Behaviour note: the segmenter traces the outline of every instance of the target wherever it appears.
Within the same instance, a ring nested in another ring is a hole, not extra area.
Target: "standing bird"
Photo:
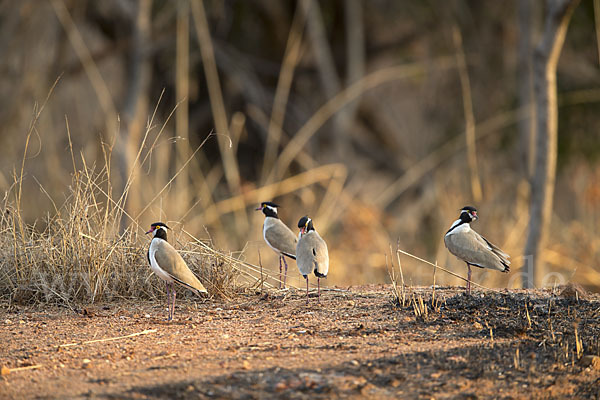
[[[308,275],[314,272],[318,282],[318,301],[320,301],[320,278],[326,278],[328,273],[329,263],[328,249],[325,241],[320,236],[314,228],[312,220],[307,216],[303,216],[298,223],[298,228],[300,228],[300,237],[296,249],[296,261],[300,272],[306,280],[307,288],[307,305],[308,303],[308,296],[309,286]]]
[[[458,258],[462,260],[467,264],[468,272],[466,291],[469,295],[471,292],[471,265],[481,268],[485,268],[497,270],[504,272],[509,272],[510,261],[508,259],[510,256],[494,245],[478,233],[471,229],[470,223],[478,218],[476,209],[471,206],[466,206],[461,209],[460,218],[455,221],[445,235],[444,239],[445,245],[450,252]]]
[[[282,260],[285,265],[285,272],[283,280],[283,288],[285,288],[288,266],[284,256],[296,260],[296,246],[298,239],[290,229],[278,218],[277,211],[278,205],[271,202],[262,202],[260,207],[255,210],[262,210],[265,216],[263,227],[263,236],[265,241],[279,256],[279,284],[281,288]]]
[[[189,268],[183,259],[173,246],[167,242],[167,233],[166,229],[170,229],[167,225],[161,222],[151,223],[151,229],[145,234],[154,233],[148,252],[148,258],[152,271],[166,282],[167,294],[167,300],[169,311],[168,319],[170,322],[173,318],[176,294],[173,283],[175,282],[197,294],[203,293],[207,293],[207,290]]]

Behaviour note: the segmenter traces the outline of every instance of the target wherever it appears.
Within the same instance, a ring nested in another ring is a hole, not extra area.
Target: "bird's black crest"
[[[269,217],[278,218],[277,211],[278,205],[272,202],[262,202],[260,207],[255,210],[261,210],[266,217]]]
[[[314,228],[313,221],[307,216],[305,216],[301,218],[298,223],[298,228],[301,228],[306,227],[306,229],[305,233],[315,229]]]
[[[154,222],[156,223],[152,223],[151,226],[153,228],[162,227],[166,227],[164,228],[170,229],[167,225],[161,222]]]
[[[156,222],[152,224],[151,225],[151,229],[145,234],[153,233],[154,231],[154,237],[160,238],[164,240],[167,240],[167,236],[166,229],[171,229],[167,226],[167,225],[161,222]],[[161,229],[161,228],[165,228],[165,229]]]
[[[298,228],[302,228],[305,227],[308,221],[308,216],[304,216],[299,220],[298,224]]]
[[[462,208],[461,211],[466,211],[473,212],[473,211],[477,212],[477,209],[475,207],[471,206],[466,206]]]

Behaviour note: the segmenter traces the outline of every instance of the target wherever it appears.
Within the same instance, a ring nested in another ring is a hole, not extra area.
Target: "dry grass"
[[[440,298],[436,296],[436,279],[438,268],[443,272],[450,273],[446,269],[437,267],[437,264],[433,264],[433,284],[430,299],[424,299],[422,290],[419,290],[405,284],[401,261],[400,254],[408,254],[398,249],[396,253],[398,273],[392,259],[391,268],[387,268],[391,284],[393,304],[402,308],[407,307],[412,310],[416,320],[422,321],[427,319],[431,313],[439,313],[442,302]],[[394,254],[390,245],[390,255]]]
[[[151,276],[146,254],[149,238],[143,234],[144,230],[133,221],[122,230],[123,209],[108,197],[111,187],[107,167],[96,173],[91,167],[74,174],[65,201],[42,221],[27,225],[9,193],[5,196],[3,213],[0,219],[0,245],[0,296],[10,302],[28,303],[45,302],[69,304],[73,302],[94,302],[128,298],[154,298],[162,296],[164,288],[161,280]],[[188,241],[182,245],[177,243],[190,267],[203,281],[211,295],[227,298],[240,286],[238,267],[232,267],[232,256],[214,249],[211,245],[198,241]]]

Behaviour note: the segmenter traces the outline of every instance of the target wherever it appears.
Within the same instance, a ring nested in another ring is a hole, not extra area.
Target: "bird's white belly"
[[[150,261],[152,271],[158,276],[162,279],[170,283],[173,282],[173,278],[166,273],[163,269],[161,269],[157,262],[155,258],[155,254],[156,250],[151,244],[149,251]]]

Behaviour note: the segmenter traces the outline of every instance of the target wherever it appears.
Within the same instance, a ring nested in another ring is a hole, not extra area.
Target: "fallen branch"
[[[156,332],[156,329],[151,329],[123,336],[114,337],[101,339],[90,340],[78,343],[73,343],[63,344],[58,346],[59,348],[76,346],[94,343],[111,341],[129,338],[137,336],[144,335]]]
[[[176,357],[177,355],[176,353],[172,353],[170,354],[162,355],[153,357],[152,360],[158,360],[168,358]]]
[[[397,253],[398,252],[411,257],[417,260],[427,264],[435,268],[447,273],[464,281],[467,282],[468,280],[462,276],[440,266],[418,257],[411,254],[400,249],[397,249]],[[472,284],[481,288],[498,293],[501,293],[501,291],[496,289],[489,288],[472,281],[471,280],[471,284]]]
[[[33,365],[21,367],[12,368],[4,367],[1,368],[1,375],[6,375],[10,373],[25,370],[29,370],[42,368],[44,366],[41,364],[36,364],[38,365]]]

